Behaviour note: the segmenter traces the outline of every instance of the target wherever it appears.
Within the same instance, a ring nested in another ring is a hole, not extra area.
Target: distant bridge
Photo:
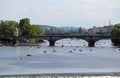
[[[90,47],[94,47],[95,46],[95,42],[99,40],[106,39],[120,39],[120,36],[116,36],[106,35],[56,35],[42,36],[5,36],[1,35],[0,38],[0,40],[10,38],[8,39],[13,39],[14,44],[16,44],[17,41],[21,39],[30,39],[34,38],[48,40],[49,42],[49,46],[55,46],[55,42],[58,40],[67,38],[71,38],[72,39],[73,38],[82,39],[88,42],[88,46]]]

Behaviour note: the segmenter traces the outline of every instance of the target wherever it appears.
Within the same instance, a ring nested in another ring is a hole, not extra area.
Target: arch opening
[[[95,43],[96,48],[97,47],[101,47],[112,46],[112,43],[110,39],[99,39],[101,40],[97,40]]]
[[[57,46],[62,46],[60,45],[69,46],[88,46],[88,42],[86,40],[73,38],[74,39],[68,38],[63,38],[58,40],[55,42],[56,47]]]

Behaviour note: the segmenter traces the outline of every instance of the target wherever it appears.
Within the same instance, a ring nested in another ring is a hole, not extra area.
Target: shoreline
[[[16,46],[40,46],[40,42],[39,44],[35,43],[37,44],[29,43],[20,43],[17,45]],[[0,42],[0,46],[14,46],[16,45],[10,44],[1,44]]]

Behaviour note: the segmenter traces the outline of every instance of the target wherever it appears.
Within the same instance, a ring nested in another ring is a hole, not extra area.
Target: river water
[[[47,40],[45,43],[41,44],[38,46],[19,46],[15,47],[9,46],[1,46],[0,49],[0,75],[4,75],[21,74],[40,74],[61,73],[99,73],[116,72],[120,72],[120,49],[111,45],[111,41],[109,40],[103,40],[96,42],[96,43],[95,47],[87,47],[88,43],[83,40],[69,39],[64,39],[56,42],[55,47],[50,47],[49,48]],[[65,46],[60,46],[63,45]],[[26,56],[29,55],[31,56]]]

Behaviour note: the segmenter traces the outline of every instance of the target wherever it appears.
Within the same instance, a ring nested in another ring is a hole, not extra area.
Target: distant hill
[[[40,25],[40,26],[45,34],[51,34],[55,33],[53,34],[59,33],[62,31],[58,28],[53,26],[45,25]]]
[[[47,25],[40,25],[40,26],[43,30],[46,29],[52,29],[50,28],[56,29],[56,27]]]
[[[63,26],[62,27],[58,27],[58,28],[66,31],[69,30],[67,31],[72,30],[78,30],[80,28],[78,27],[73,27]]]
[[[53,29],[51,30],[58,30],[58,28],[53,26],[45,25],[40,25],[40,27],[41,27],[43,31],[49,30]]]
[[[48,30],[52,28],[52,29],[56,29],[65,30],[72,30],[70,29],[74,30],[78,30],[80,28],[78,27],[66,26],[57,27],[48,25],[40,25],[40,26],[43,30],[48,29]]]
[[[80,34],[78,32],[82,33],[80,32],[84,33],[88,31],[87,30],[83,28],[82,27],[80,31],[80,27],[71,27],[73,26],[69,27],[67,26],[57,27],[46,25],[40,25],[40,26],[43,30],[45,34],[49,35],[50,34]]]
[[[68,26],[70,27],[64,26],[62,27],[57,27],[60,29],[70,30],[72,29],[75,30],[80,28],[78,27],[72,27]]]

